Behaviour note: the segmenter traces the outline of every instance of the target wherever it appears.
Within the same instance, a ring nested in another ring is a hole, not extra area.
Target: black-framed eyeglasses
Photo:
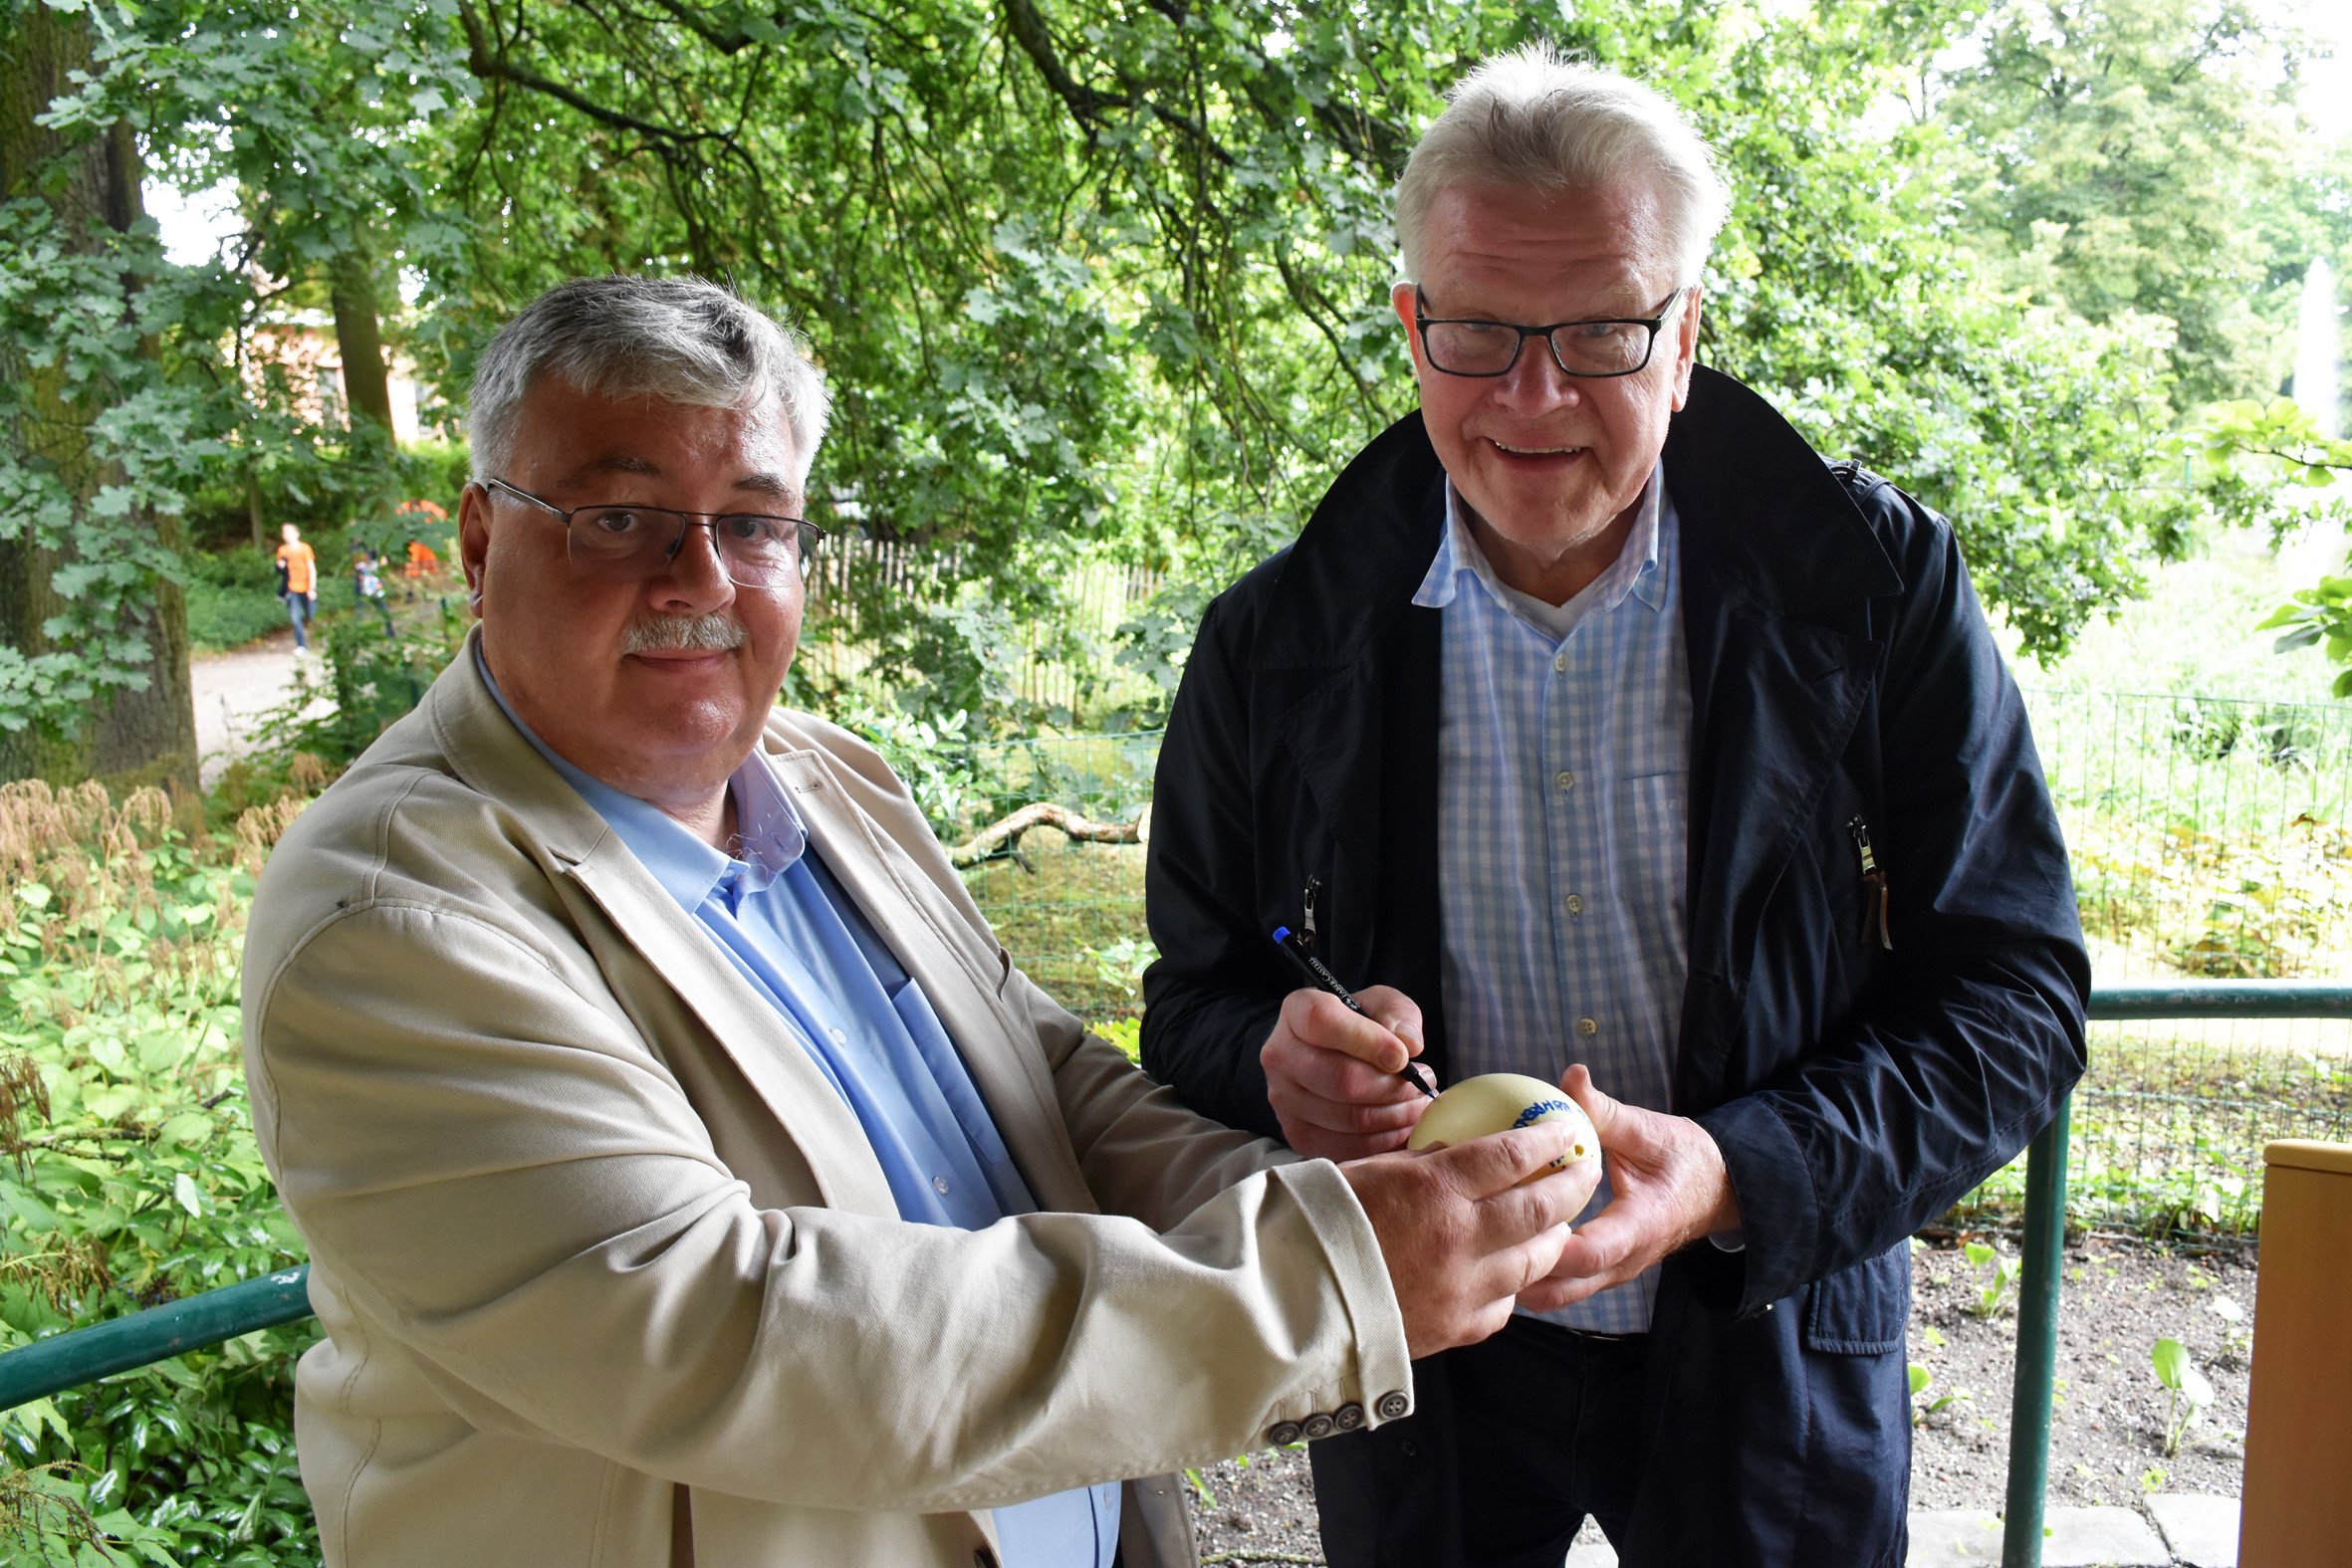
[[[759,514],[713,514],[628,504],[591,505],[566,510],[496,478],[480,481],[486,489],[504,493],[553,515],[565,526],[569,558],[576,568],[611,577],[651,576],[675,560],[691,527],[708,527],[715,551],[731,581],[743,587],[772,587],[794,570],[803,574],[825,530],[802,519]]]
[[[1649,319],[1597,319],[1531,327],[1472,319],[1433,319],[1425,316],[1426,299],[1417,286],[1415,321],[1429,364],[1448,374],[1472,377],[1500,377],[1515,367],[1526,339],[1536,336],[1546,339],[1559,370],[1572,377],[1603,378],[1634,374],[1647,366],[1659,332],[1685,291],[1679,288],[1663,300]]]

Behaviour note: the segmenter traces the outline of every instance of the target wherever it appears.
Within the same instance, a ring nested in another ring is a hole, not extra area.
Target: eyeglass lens
[[[1646,365],[1654,335],[1649,325],[1641,323],[1591,322],[1558,327],[1547,336],[1560,366],[1570,374],[1604,376],[1630,374]],[[1424,342],[1429,356],[1439,369],[1459,374],[1498,375],[1512,368],[1525,340],[1520,329],[1509,325],[1466,321],[1428,321],[1423,324]]]
[[[570,556],[575,565],[622,575],[651,574],[692,544],[683,537],[689,528],[706,528],[731,580],[745,586],[772,585],[794,572],[804,572],[823,530],[795,520],[754,514],[726,515],[705,519],[661,509],[617,506],[582,509],[575,514],[568,532]]]

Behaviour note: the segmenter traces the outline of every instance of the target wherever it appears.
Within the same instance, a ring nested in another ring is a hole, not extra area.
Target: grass
[[[1150,957],[1143,905],[1144,850],[1139,846],[1078,846],[1042,831],[1021,852],[1028,868],[1010,856],[986,861],[965,874],[966,883],[1017,964],[1055,999],[1089,1021],[1102,1022],[1132,1017],[1140,1012],[1139,973]]]

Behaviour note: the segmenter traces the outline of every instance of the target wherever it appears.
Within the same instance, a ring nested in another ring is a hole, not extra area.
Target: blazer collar
[[[898,1217],[886,1178],[853,1112],[807,1054],[779,1028],[772,1005],[743,978],[671,894],[506,717],[481,677],[472,650],[479,629],[429,692],[422,714],[454,774],[515,817],[526,840],[542,848],[550,874],[580,889],[701,1021],[803,1152],[827,1207],[882,1218]],[[648,1040],[657,1055],[675,1046]]]

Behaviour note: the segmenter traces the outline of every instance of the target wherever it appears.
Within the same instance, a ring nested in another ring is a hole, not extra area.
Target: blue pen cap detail
[[[1281,943],[1287,940],[1291,933],[1289,927],[1277,927],[1273,934],[1273,938],[1276,942]]]

